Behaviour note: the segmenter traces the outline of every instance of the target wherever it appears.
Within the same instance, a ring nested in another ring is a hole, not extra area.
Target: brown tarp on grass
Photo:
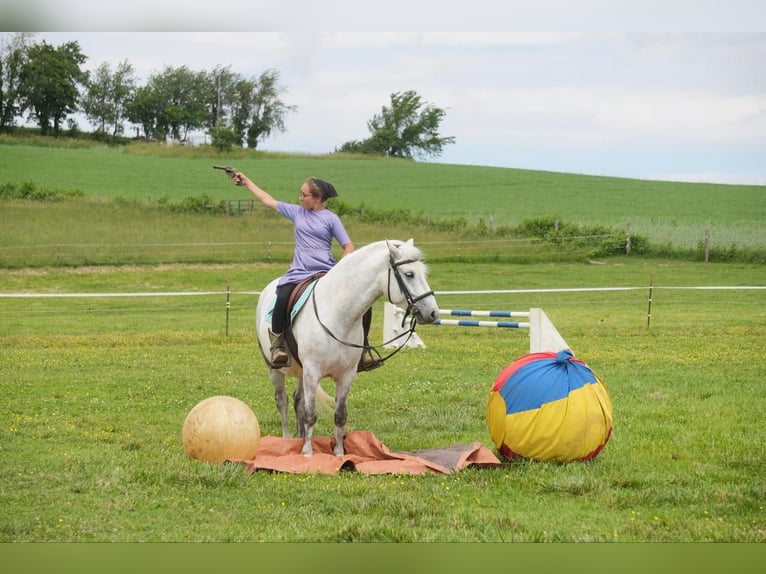
[[[273,436],[262,436],[255,459],[243,461],[230,461],[242,464],[252,473],[260,470],[290,473],[323,473],[334,474],[342,470],[355,470],[364,474],[401,474],[450,473],[469,466],[498,466],[502,464],[495,454],[478,442],[468,444],[406,452],[391,451],[370,431],[349,431],[344,440],[345,456],[339,457],[333,454],[334,437],[317,436],[312,439],[314,454],[309,458],[301,454],[303,438],[286,439]]]

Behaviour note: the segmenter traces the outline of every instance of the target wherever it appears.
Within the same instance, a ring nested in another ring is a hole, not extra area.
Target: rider
[[[302,184],[299,197],[300,205],[291,204],[276,200],[241,172],[237,172],[231,177],[237,185],[243,185],[264,205],[292,221],[294,226],[295,246],[293,260],[286,274],[279,279],[276,290],[277,298],[272,314],[272,326],[269,332],[271,344],[271,364],[276,367],[287,366],[288,360],[284,334],[287,321],[287,305],[291,294],[299,283],[321,272],[328,272],[336,263],[331,251],[333,237],[343,249],[342,258],[354,251],[354,246],[338,215],[326,208],[325,202],[330,198],[339,196],[333,184],[314,177],[308,179]],[[371,370],[382,363],[371,355],[368,340],[372,312],[370,308],[363,317],[364,337],[364,350],[357,370]]]

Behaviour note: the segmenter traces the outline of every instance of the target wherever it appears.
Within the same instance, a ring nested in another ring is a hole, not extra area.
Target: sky
[[[610,18],[602,13],[622,3],[601,1],[579,3],[538,0],[538,12],[520,14],[540,32],[523,32],[518,12],[508,12],[511,2],[474,1],[472,14],[449,9],[450,2],[410,1],[439,15],[424,25],[402,17],[407,7],[398,0],[369,5],[366,18],[336,0],[310,4],[286,0],[278,5],[251,0],[247,2],[216,3],[218,10],[196,11],[179,19],[157,9],[150,24],[138,9],[133,20],[121,12],[100,21],[72,20],[72,10],[64,15],[49,11],[47,21],[27,21],[17,7],[15,30],[38,31],[35,38],[55,45],[77,40],[91,70],[103,63],[131,62],[140,83],[166,66],[208,71],[221,65],[250,78],[270,69],[279,71],[284,101],[298,110],[286,116],[286,132],[272,135],[258,146],[262,150],[328,154],[347,141],[368,138],[367,122],[389,104],[391,93],[413,90],[427,103],[446,110],[439,134],[456,138],[433,162],[504,167],[646,179],[766,185],[766,9],[757,2],[731,0],[725,4],[708,0],[623,3],[623,12]],[[89,1],[68,3],[85,10]],[[668,21],[658,20],[657,13],[670,14]],[[51,10],[60,10],[61,3],[50,2]],[[55,28],[84,30],[62,33]],[[294,19],[283,16],[293,7]],[[262,14],[248,21],[244,14]]]

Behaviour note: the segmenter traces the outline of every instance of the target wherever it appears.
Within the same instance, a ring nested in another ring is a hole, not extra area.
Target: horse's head
[[[422,260],[422,252],[415,246],[410,238],[407,242],[397,241],[388,241],[389,263],[388,299],[393,304],[405,309],[407,313],[411,313],[418,323],[433,323],[438,317],[439,312],[433,290],[429,286],[427,279],[428,268]]]

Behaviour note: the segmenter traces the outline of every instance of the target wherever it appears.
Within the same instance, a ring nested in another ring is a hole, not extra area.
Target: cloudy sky
[[[282,98],[299,109],[287,117],[287,132],[269,138],[260,147],[267,150],[327,153],[349,140],[368,137],[367,121],[389,103],[391,92],[414,90],[427,102],[446,110],[441,135],[456,137],[436,162],[523,168],[636,178],[766,185],[766,33],[752,28],[763,27],[766,11],[752,2],[742,2],[754,14],[738,19],[710,8],[708,19],[694,26],[681,10],[672,24],[652,30],[651,12],[633,12],[618,22],[585,26],[570,19],[572,30],[566,31],[565,22],[539,15],[538,29],[562,30],[552,32],[513,31],[514,26],[498,25],[499,13],[487,20],[485,13],[485,32],[449,31],[461,19],[431,22],[433,31],[379,32],[370,21],[381,24],[381,29],[393,28],[393,22],[366,19],[367,27],[354,29],[348,15],[311,20],[313,12],[302,11],[295,31],[236,31],[239,27],[286,29],[270,7],[258,26],[237,20],[229,24],[229,31],[185,31],[182,28],[218,30],[226,25],[211,19],[206,27],[181,22],[177,32],[146,32],[154,27],[80,24],[83,32],[38,32],[36,38],[55,45],[76,39],[92,70],[104,61],[114,66],[127,59],[141,81],[164,67],[185,65],[195,70],[230,66],[232,71],[253,77],[268,69],[277,69],[286,90]],[[642,7],[672,6],[673,3],[644,0]],[[685,7],[709,7],[716,3],[698,0]],[[596,9],[616,6],[617,2],[591,2]],[[494,4],[496,9],[509,3],[473,2],[472,6]],[[244,13],[252,13],[254,5],[267,3],[249,2]],[[54,28],[53,18],[36,29]],[[62,29],[76,27],[63,20]],[[424,3],[447,7],[450,3]]]

